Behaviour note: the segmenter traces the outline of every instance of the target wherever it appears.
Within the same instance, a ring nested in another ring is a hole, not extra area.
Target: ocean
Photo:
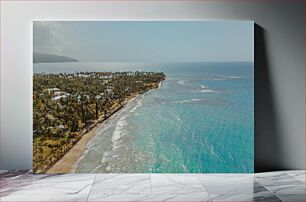
[[[161,87],[142,94],[129,102],[125,107],[99,126],[95,136],[87,145],[87,149],[75,165],[74,172],[81,173],[197,173],[254,173],[254,63],[242,62],[156,63],[144,63],[120,62],[114,63],[80,62],[78,63],[54,63],[34,64],[34,73],[43,72],[50,73],[92,71],[163,71],[166,75],[166,80],[162,82]]]

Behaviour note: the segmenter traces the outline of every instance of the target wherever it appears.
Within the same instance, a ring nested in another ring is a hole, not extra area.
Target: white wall
[[[1,169],[31,169],[32,165],[32,33],[32,20],[159,20],[253,20],[262,28],[256,45],[264,46],[258,48],[257,52],[265,52],[264,56],[259,57],[255,72],[256,99],[255,146],[256,164],[259,169],[305,169],[305,87],[304,83],[305,75],[305,57],[304,2],[299,0],[261,1],[213,0],[209,1],[170,1],[166,2],[160,1],[70,1],[66,2],[54,1],[37,2],[25,1],[1,1],[1,148]],[[262,57],[266,57],[267,60],[262,60]]]

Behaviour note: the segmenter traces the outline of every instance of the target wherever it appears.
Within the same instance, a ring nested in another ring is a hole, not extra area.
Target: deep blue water
[[[75,172],[153,172],[180,173],[184,172],[193,173],[241,173],[254,171],[254,72],[253,63],[237,63],[157,63],[153,64],[145,63],[68,63],[34,64],[34,72],[51,72],[55,73],[62,72],[89,71],[123,71],[132,70],[155,71],[164,71],[167,77],[160,88],[141,95],[132,101],[122,110],[100,126],[94,139],[89,143],[86,151],[75,167]]]

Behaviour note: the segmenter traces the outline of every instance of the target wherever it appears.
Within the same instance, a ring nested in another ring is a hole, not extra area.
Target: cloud
[[[64,27],[60,22],[40,21],[35,21],[33,27],[33,44],[34,52],[37,52],[51,54],[65,55],[69,55],[74,54],[72,53],[76,51],[77,46],[69,36],[69,30]]]

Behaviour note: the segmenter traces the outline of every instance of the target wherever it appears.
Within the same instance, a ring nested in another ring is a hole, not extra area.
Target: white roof
[[[66,95],[62,95],[54,97],[53,96],[52,100],[61,100],[59,99],[64,98],[68,96]]]

